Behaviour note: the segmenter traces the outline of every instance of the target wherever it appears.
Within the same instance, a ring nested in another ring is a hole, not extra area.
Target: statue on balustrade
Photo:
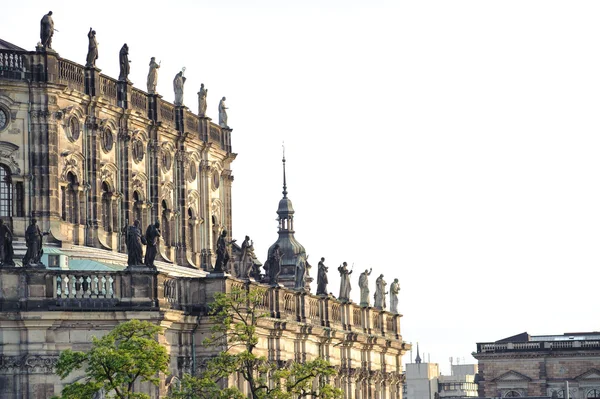
[[[396,278],[390,287],[390,311],[393,313],[398,313],[398,296],[400,291],[400,287],[399,283],[398,278]]]
[[[307,261],[303,256],[299,256],[297,260],[296,266],[295,283],[295,289],[304,291],[306,288],[306,277],[307,265],[308,265]]]
[[[328,277],[327,278],[328,267],[324,265],[325,258],[323,256],[318,264],[317,281],[317,288],[316,295],[327,295],[327,291]]]
[[[186,79],[184,76],[185,68],[182,69],[175,77],[173,81],[173,85],[175,96],[175,100],[174,102],[175,106],[183,106],[184,86]]]
[[[155,61],[155,57],[151,57],[151,60],[149,64],[149,72],[147,78],[147,90],[149,94],[154,94],[156,93],[156,89],[158,76],[158,70],[160,67],[160,62],[157,64]]]
[[[350,274],[352,274],[353,270],[348,271],[346,262],[343,262],[343,265],[339,266],[338,270],[340,274],[341,281],[340,286],[340,293],[338,299],[341,301],[346,302],[350,302],[350,293],[351,289],[350,278]]]
[[[146,247],[146,252],[144,260],[144,264],[150,268],[155,268],[154,262],[157,254],[158,250],[159,241],[161,236],[160,226],[160,222],[156,221],[154,224],[150,224],[147,228],[145,235]]]
[[[37,225],[37,219],[32,219],[25,233],[25,237],[27,249],[26,253],[23,259],[23,266],[44,266],[41,262],[41,257],[43,254],[42,244],[42,240],[43,236],[48,235],[48,232],[42,232]]]
[[[230,256],[228,247],[236,241],[236,240],[227,241],[227,231],[223,230],[217,242],[217,247],[216,252],[217,256],[214,269],[214,272],[221,273],[228,272],[228,263],[230,259]]]
[[[44,48],[51,49],[52,39],[54,32],[54,23],[52,17],[52,11],[49,11],[48,14],[44,15],[41,21],[41,30],[40,32],[41,44]]]
[[[361,274],[359,278],[360,298],[360,306],[366,307],[370,306],[369,292],[368,281],[368,277],[372,271],[372,267],[370,270],[366,270]]]
[[[119,81],[128,81],[128,76],[130,72],[130,61],[128,57],[129,51],[127,44],[125,43],[121,49],[119,55],[119,62],[120,68]]]
[[[385,276],[382,274],[376,279],[376,290],[374,296],[374,304],[375,308],[383,310],[386,306],[386,295],[389,293],[385,291],[385,287],[387,284],[383,278]]]
[[[201,118],[206,116],[207,104],[207,90],[202,82],[200,90],[197,94],[198,94],[198,104],[199,102],[198,110],[198,114]]]
[[[88,47],[88,51],[86,59],[86,67],[95,67],[95,63],[98,58],[98,44],[96,38],[96,31],[90,27],[88,34],[89,43]]]
[[[226,97],[224,97],[220,100],[218,109],[219,111],[219,124],[221,127],[228,128],[228,118],[227,111],[225,111],[229,108],[225,106]]]
[[[143,258],[143,252],[142,245],[146,241],[144,236],[143,238],[139,220],[135,220],[133,225],[128,226],[126,234],[126,244],[128,256],[128,266],[135,266],[144,265]]]
[[[265,263],[264,268],[266,272],[266,276],[268,279],[268,283],[272,285],[277,285],[278,283],[279,276],[281,272],[281,266],[283,254],[279,246],[279,244],[275,244],[272,251],[269,255],[267,260]]]
[[[0,219],[0,266],[16,266],[13,260],[14,254],[12,242],[13,240],[13,235],[9,227],[2,222],[4,221]]]
[[[237,277],[242,278],[249,278],[252,271],[253,262],[254,254],[253,242],[247,234],[241,246],[241,252],[239,264],[238,269],[238,273]]]

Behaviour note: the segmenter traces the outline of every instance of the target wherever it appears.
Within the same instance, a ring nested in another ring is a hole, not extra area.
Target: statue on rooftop
[[[308,263],[304,256],[299,256],[297,260],[296,266],[295,283],[295,289],[304,291],[306,288],[306,275],[307,267]]]
[[[238,277],[243,278],[249,278],[252,271],[253,262],[254,254],[253,242],[247,234],[241,246],[241,252],[239,264]]]
[[[339,272],[341,280],[340,287],[340,293],[338,298],[340,301],[349,302],[350,300],[350,293],[351,289],[350,278],[350,274],[352,274],[353,270],[347,271],[347,263],[343,261],[343,264],[337,268]]]
[[[139,220],[135,220],[133,225],[128,226],[126,233],[126,244],[128,256],[128,266],[144,265],[143,258],[143,252],[142,245],[145,241],[145,237],[142,237],[142,233]]]
[[[323,256],[318,264],[317,279],[317,288],[316,295],[327,295],[327,291],[328,277],[327,278],[328,267],[324,265],[325,258]]]
[[[25,237],[27,249],[26,253],[23,259],[23,266],[35,266],[42,265],[40,260],[43,253],[42,244],[42,240],[43,236],[48,235],[48,232],[42,232],[37,225],[37,219],[32,219],[30,224],[26,230]]]
[[[184,86],[186,79],[184,76],[185,68],[182,69],[175,77],[173,81],[173,86],[175,95],[175,99],[174,104],[177,106],[183,106]]]
[[[207,90],[202,82],[200,90],[197,94],[198,94],[198,104],[199,102],[198,110],[198,114],[201,118],[206,116],[207,104]]]
[[[119,54],[119,62],[120,68],[119,81],[128,81],[128,76],[130,72],[130,67],[129,63],[130,63],[128,56],[129,52],[128,45],[125,43],[122,47]]]
[[[385,276],[382,274],[376,279],[376,290],[374,296],[374,306],[378,309],[385,309],[386,305],[386,296],[387,292],[385,291],[385,287],[387,284],[383,278]]]
[[[49,11],[48,14],[44,15],[41,21],[41,28],[40,33],[41,43],[44,48],[51,49],[52,39],[54,32],[54,23],[52,17],[52,11]]]
[[[400,289],[400,284],[399,286],[398,278],[396,278],[390,287],[390,311],[393,313],[398,313],[398,297]]]
[[[154,262],[158,251],[158,246],[161,235],[160,226],[160,222],[156,221],[154,224],[150,224],[147,228],[145,235],[146,246],[146,252],[144,262],[145,265],[150,268],[155,268]]]
[[[228,128],[227,121],[228,123],[228,118],[227,111],[225,111],[229,108],[225,106],[226,97],[222,97],[221,101],[220,99],[218,110],[219,110],[219,126],[226,128]]]
[[[149,94],[155,94],[156,92],[157,81],[158,75],[158,70],[160,67],[160,62],[157,64],[155,61],[155,57],[151,57],[151,60],[149,64],[149,70],[147,80],[147,90]]]
[[[228,246],[235,242],[236,240],[227,241],[227,230],[223,230],[217,241],[217,247],[216,252],[217,256],[214,269],[214,272],[219,273],[223,273],[228,271],[228,263],[230,259],[229,251]]]
[[[268,279],[268,283],[272,285],[277,285],[281,271],[281,265],[283,254],[279,246],[279,244],[275,244],[264,266],[266,272],[266,276]]]
[[[0,218],[0,266],[14,266],[15,264],[13,260],[14,252],[12,243],[13,239],[13,235],[8,225],[4,224]]]
[[[95,67],[95,63],[98,58],[98,44],[96,38],[96,31],[90,27],[88,34],[89,43],[88,47],[88,51],[86,59],[86,67]]]
[[[369,296],[368,277],[372,271],[372,267],[370,270],[366,270],[360,274],[359,280],[360,296],[360,306],[368,307],[370,304]]]

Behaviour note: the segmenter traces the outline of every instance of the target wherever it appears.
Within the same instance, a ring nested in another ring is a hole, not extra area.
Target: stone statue
[[[340,301],[349,302],[350,300],[350,293],[351,289],[350,278],[350,274],[352,274],[353,270],[347,271],[347,263],[343,261],[343,265],[339,266],[338,269],[341,278],[339,299]]]
[[[317,281],[317,290],[316,295],[327,295],[327,291],[328,277],[327,278],[328,267],[324,265],[325,258],[323,256],[318,264]]]
[[[98,58],[98,44],[96,38],[96,31],[91,28],[88,34],[89,43],[88,47],[88,51],[86,59],[86,67],[95,67],[95,63]]]
[[[306,290],[306,279],[307,263],[306,259],[302,256],[297,259],[296,267],[295,282],[295,290]]]
[[[385,309],[386,305],[386,296],[387,292],[385,291],[385,287],[387,284],[383,278],[385,276],[382,274],[376,279],[376,290],[374,296],[374,304],[377,309]]]
[[[398,280],[398,278],[396,278],[390,287],[390,311],[393,313],[398,313],[398,297],[400,290],[400,286]]]
[[[184,88],[184,84],[186,80],[186,78],[182,75],[184,74],[184,70],[182,69],[175,77],[173,81],[173,86],[175,95],[175,99],[174,104],[177,106],[183,106]]]
[[[150,224],[147,228],[145,235],[146,246],[146,252],[144,262],[145,265],[150,268],[155,268],[154,262],[158,251],[158,246],[161,235],[160,224],[157,220],[154,224]]]
[[[129,63],[130,63],[128,56],[129,50],[126,42],[121,49],[119,55],[119,62],[120,68],[119,81],[128,81],[128,76],[130,72],[130,67]]]
[[[160,67],[160,63],[157,64],[155,61],[155,57],[151,57],[151,60],[149,64],[149,70],[147,80],[147,90],[149,94],[155,94],[156,92],[157,81],[158,75],[158,70]]]
[[[49,11],[41,20],[41,28],[40,32],[41,44],[44,48],[51,49],[52,39],[54,32],[54,23],[52,17],[52,11]]]
[[[225,106],[226,97],[224,97],[220,100],[218,110],[219,108],[219,124],[221,127],[228,128],[227,121],[228,120],[227,111],[225,111],[229,108]]]
[[[43,256],[42,241],[42,237],[49,234],[46,232],[42,233],[37,225],[37,219],[32,219],[30,224],[26,230],[25,237],[27,249],[26,253],[23,259],[23,266],[35,266],[42,265],[40,261],[42,254]]]
[[[14,266],[15,264],[13,260],[14,252],[12,243],[13,239],[13,235],[9,227],[2,222],[4,221],[0,219],[0,265],[5,266]]]
[[[142,245],[145,240],[145,236],[142,240],[142,234],[139,220],[135,220],[133,225],[128,226],[126,233],[126,244],[128,256],[128,266],[144,265],[143,258],[143,252]]]
[[[205,87],[203,83],[201,85],[200,91],[196,94],[198,94],[198,101],[199,105],[198,110],[198,114],[201,118],[206,116],[207,104],[207,89],[205,89]]]
[[[369,296],[368,277],[372,271],[372,267],[370,270],[366,270],[361,274],[359,278],[360,298],[360,306],[368,307],[370,304]]]
[[[275,245],[264,266],[266,273],[266,277],[268,278],[268,282],[273,285],[277,285],[278,283],[279,275],[281,271],[281,264],[283,255],[278,243]]]
[[[238,277],[245,278],[249,278],[252,271],[253,261],[253,241],[246,235],[244,240],[241,246],[241,251],[240,260],[239,264]]]
[[[228,242],[226,239],[227,235],[227,231],[223,230],[217,241],[217,247],[216,251],[217,257],[214,269],[214,272],[219,273],[223,273],[228,271],[227,265],[230,259],[229,251],[227,247],[237,240],[232,240]]]

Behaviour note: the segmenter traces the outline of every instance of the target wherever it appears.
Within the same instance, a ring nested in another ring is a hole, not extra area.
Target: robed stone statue
[[[126,244],[128,256],[128,266],[139,266],[144,265],[143,258],[143,250],[142,246],[143,244],[142,239],[144,242],[146,237],[142,238],[142,233],[139,220],[135,220],[133,225],[128,226],[126,233]]]
[[[54,32],[54,23],[52,17],[52,11],[49,11],[41,20],[41,25],[40,34],[41,44],[44,48],[51,49],[52,40]]]
[[[9,227],[0,219],[0,265],[5,266],[14,266],[15,264],[13,260],[14,252],[12,243],[13,239],[13,235]]]
[[[186,79],[183,75],[184,75],[184,69],[181,70],[175,77],[173,81],[173,85],[175,97],[174,105],[178,106],[183,106],[184,86]]]
[[[151,224],[147,227],[145,235],[146,247],[146,252],[144,260],[145,265],[150,268],[154,268],[155,267],[154,263],[158,250],[159,241],[161,236],[160,224],[157,220],[154,224]]]
[[[306,280],[307,262],[304,256],[299,256],[297,260],[296,266],[295,283],[295,290],[306,290]]]
[[[218,110],[219,110],[219,126],[226,128],[228,128],[228,118],[227,111],[225,111],[229,108],[225,106],[226,97],[222,97],[221,101],[220,99]]]
[[[128,81],[128,76],[130,72],[130,62],[128,57],[129,53],[128,45],[125,43],[122,47],[119,54],[119,62],[120,68],[119,81]]]
[[[237,240],[226,241],[228,231],[223,230],[217,241],[217,247],[216,252],[217,256],[214,269],[214,272],[219,273],[228,272],[228,263],[230,259],[229,251],[228,247]]]
[[[399,278],[396,278],[390,287],[390,311],[393,313],[398,313],[398,297],[400,290],[400,285],[398,279]]]
[[[340,291],[338,299],[346,302],[350,301],[350,293],[351,289],[350,278],[350,274],[352,274],[353,270],[348,271],[347,267],[347,263],[343,261],[343,264],[337,268],[340,274],[341,283],[340,281]]]
[[[326,258],[322,257],[318,264],[317,279],[317,288],[316,295],[327,295],[327,291],[328,277],[327,278],[328,267],[324,263],[325,259]]]
[[[149,70],[147,80],[147,90],[149,94],[154,94],[156,93],[156,89],[158,76],[158,70],[160,67],[160,63],[156,63],[155,61],[155,57],[151,57],[151,60],[149,64]]]
[[[368,281],[368,277],[372,271],[372,267],[370,270],[366,270],[360,274],[359,278],[360,298],[360,306],[368,307],[370,304]]]
[[[281,272],[281,266],[283,254],[279,246],[280,245],[276,243],[269,255],[267,260],[263,266],[266,272],[266,276],[269,284],[273,285],[277,285],[279,280],[279,276]]]
[[[202,82],[200,90],[197,94],[198,94],[198,114],[201,118],[206,116],[207,104],[207,90],[204,85]]]
[[[241,252],[239,264],[238,269],[238,277],[243,278],[249,278],[252,272],[252,268],[254,263],[254,253],[253,242],[247,234],[241,246]]]
[[[23,266],[34,266],[43,265],[40,260],[43,253],[42,244],[42,240],[43,236],[48,235],[48,232],[42,233],[38,227],[36,219],[32,219],[25,233],[25,237],[27,249],[26,253],[23,259]]]
[[[86,59],[86,67],[95,67],[95,63],[98,58],[98,44],[96,38],[96,31],[90,27],[88,34],[88,39],[89,43],[88,46],[88,51]]]
[[[386,305],[386,296],[387,292],[385,291],[385,287],[387,284],[383,278],[385,276],[382,274],[376,279],[376,288],[374,296],[374,304],[375,308],[380,309],[385,309]]]

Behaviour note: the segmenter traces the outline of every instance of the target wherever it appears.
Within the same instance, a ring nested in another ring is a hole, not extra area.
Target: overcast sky
[[[330,269],[330,290],[337,295],[339,288],[338,264],[345,261],[354,266],[352,297],[358,300],[358,272],[372,266],[371,287],[382,272],[389,283],[397,276],[401,284],[400,306],[404,340],[415,343],[448,373],[450,356],[472,363],[476,342],[494,341],[516,333],[547,334],[598,330],[599,310],[597,303],[600,257],[600,112],[600,1],[307,1],[214,1],[132,1],[74,2],[22,1],[5,3],[0,14],[0,38],[32,51],[39,40],[39,20],[51,8],[57,30],[52,44],[62,57],[85,64],[88,27],[96,29],[99,46],[98,67],[108,76],[118,77],[118,52],[124,42],[130,46],[131,80],[144,91],[150,56],[162,61],[157,89],[167,100],[173,101],[172,77],[186,66],[185,104],[197,113],[197,92],[202,82],[208,87],[209,114],[216,122],[218,100],[226,95],[234,150],[239,155],[234,163],[233,236],[241,242],[247,233],[254,241],[257,254],[264,263],[268,247],[277,240],[276,208],[281,195],[281,144],[285,140],[289,191],[295,210],[296,238],[305,246],[315,270],[318,259],[324,256]]]

